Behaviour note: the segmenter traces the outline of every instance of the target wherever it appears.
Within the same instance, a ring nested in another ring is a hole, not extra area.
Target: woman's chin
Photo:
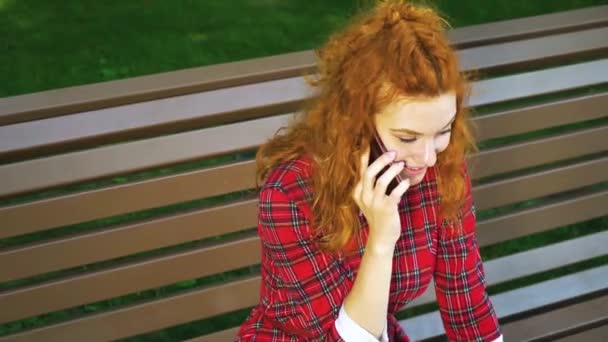
[[[404,179],[409,179],[410,183],[410,186],[416,185],[420,183],[424,178],[427,169],[423,170],[425,171],[414,175],[410,174],[405,171],[401,171],[400,176]]]

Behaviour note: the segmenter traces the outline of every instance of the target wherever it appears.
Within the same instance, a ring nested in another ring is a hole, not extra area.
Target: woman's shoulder
[[[277,165],[269,172],[265,182],[262,188],[273,188],[277,187],[285,191],[291,188],[294,183],[310,178],[311,168],[311,159],[307,156],[300,156],[300,157],[282,162]]]
[[[262,186],[261,192],[270,191],[278,191],[297,204],[301,207],[308,208],[312,202],[312,180],[311,176],[312,164],[312,159],[307,155],[303,155],[297,158],[285,161],[277,165],[269,172],[265,182]]]

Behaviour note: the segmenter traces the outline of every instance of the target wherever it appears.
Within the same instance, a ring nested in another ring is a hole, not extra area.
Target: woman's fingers
[[[381,175],[377,178],[376,185],[374,190],[374,194],[375,198],[382,199],[386,193],[386,190],[390,182],[403,170],[404,166],[404,162],[402,161],[393,164]]]
[[[359,159],[361,163],[360,168],[361,178],[354,188],[352,194],[354,201],[359,207],[366,206],[372,206],[375,201],[381,201],[385,200],[386,189],[392,180],[402,171],[405,166],[404,162],[400,162],[390,165],[397,155],[393,151],[385,153],[369,165],[370,150],[368,146],[363,152]],[[389,195],[393,202],[398,203],[402,196],[409,187],[409,180],[404,179]],[[380,171],[387,166],[389,166],[386,171],[379,175]]]
[[[410,186],[410,182],[409,178],[404,178],[393,190],[390,194],[389,197],[392,204],[397,205],[400,201],[402,197],[409,188]]]
[[[363,177],[362,200],[366,203],[371,203],[374,195],[374,190],[376,178],[381,170],[392,162],[396,156],[396,153],[391,151],[383,154],[373,162],[367,169]]]

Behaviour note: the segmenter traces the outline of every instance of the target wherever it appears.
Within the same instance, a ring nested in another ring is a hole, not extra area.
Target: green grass
[[[0,97],[104,81],[289,52],[311,49],[322,43],[330,32],[341,27],[359,6],[357,0],[242,0],[172,1],[150,0],[128,1],[91,1],[0,0]],[[454,27],[534,15],[608,3],[608,0],[564,0],[554,1],[500,0],[491,1],[471,0],[453,1],[432,1],[449,19]]]

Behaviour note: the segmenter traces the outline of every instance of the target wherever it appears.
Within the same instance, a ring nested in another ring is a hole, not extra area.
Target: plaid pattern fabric
[[[279,165],[270,175],[259,194],[258,217],[258,231],[262,244],[262,255],[260,303],[253,309],[238,333],[237,341],[342,341],[334,326],[342,303],[354,282],[367,238],[368,226],[363,213],[359,214],[361,243],[354,254],[346,257],[336,257],[320,251],[311,241],[312,197],[310,177],[310,160],[304,157]],[[393,314],[425,291],[434,275],[441,316],[449,339],[460,341],[494,341],[501,333],[492,305],[487,296],[483,269],[474,232],[475,220],[469,181],[469,197],[461,216],[465,234],[450,234],[449,226],[437,224],[439,200],[434,169],[429,169],[423,181],[407,191],[399,205],[402,232],[395,249],[387,321],[389,341],[410,341]]]

